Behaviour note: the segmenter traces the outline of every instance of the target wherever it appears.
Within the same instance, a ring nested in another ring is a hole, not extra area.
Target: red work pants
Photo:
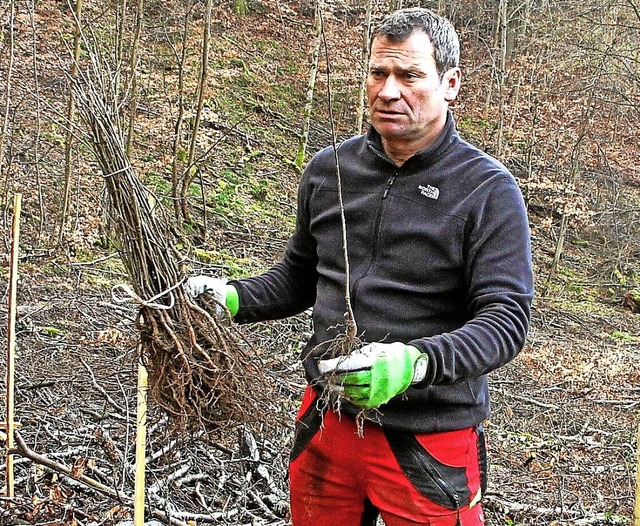
[[[385,430],[373,423],[364,423],[363,436],[359,436],[356,423],[352,418],[329,411],[322,413],[316,408],[316,394],[307,388],[296,424],[296,435],[291,454],[290,473],[291,510],[294,526],[374,526],[379,514],[387,526],[433,525],[438,526],[476,526],[484,524],[483,510],[479,500],[486,476],[486,452],[483,433],[480,427],[440,433],[420,434]]]

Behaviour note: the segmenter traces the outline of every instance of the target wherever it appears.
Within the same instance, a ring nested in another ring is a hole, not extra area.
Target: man
[[[328,343],[344,331],[345,268],[334,152],[329,148],[317,154],[307,166],[299,187],[297,225],[282,260],[261,276],[228,283],[203,276],[191,278],[186,285],[194,296],[208,289],[224,300],[238,323],[291,316],[313,306],[314,332],[302,355],[308,386],[298,417],[290,467],[291,507],[293,525],[357,526],[374,524],[380,514],[387,526],[428,524],[444,526],[483,524],[484,518],[480,502],[486,482],[486,456],[482,423],[490,414],[486,375],[515,357],[523,347],[529,323],[533,286],[528,225],[522,197],[513,177],[502,164],[463,141],[458,135],[448,105],[458,95],[461,79],[458,38],[451,24],[424,8],[409,8],[392,13],[374,32],[367,86],[371,125],[368,134],[345,141],[338,150],[346,224],[351,302],[361,341],[368,343],[347,358],[327,356]],[[340,395],[339,412],[323,403],[325,389]]]

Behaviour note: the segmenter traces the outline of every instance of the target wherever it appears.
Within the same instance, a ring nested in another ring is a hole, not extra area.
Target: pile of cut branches
[[[231,420],[243,422],[254,421],[265,413],[263,404],[269,399],[269,384],[258,355],[233,325],[215,315],[215,303],[210,296],[194,302],[182,286],[184,279],[182,259],[174,245],[174,240],[161,216],[162,208],[151,192],[139,181],[126,153],[125,144],[116,87],[107,66],[90,54],[90,67],[71,80],[80,115],[88,130],[86,141],[92,150],[103,175],[109,198],[109,212],[117,233],[120,254],[132,284],[115,287],[140,304],[137,326],[140,332],[139,357],[149,370],[149,396],[169,415],[177,430],[188,430],[197,427],[213,428]]]

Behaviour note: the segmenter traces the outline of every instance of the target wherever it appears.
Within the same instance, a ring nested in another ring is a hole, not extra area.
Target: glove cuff
[[[234,286],[230,285],[225,285],[225,305],[229,310],[232,317],[236,315],[240,307],[239,294],[237,290]]]

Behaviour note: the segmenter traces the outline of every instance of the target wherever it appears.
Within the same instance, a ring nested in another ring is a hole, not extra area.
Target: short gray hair
[[[434,49],[434,55],[437,71],[441,80],[448,69],[459,66],[460,48],[459,39],[454,27],[450,21],[425,8],[414,7],[397,10],[386,17],[372,32],[372,40],[378,37],[384,37],[391,42],[402,42],[409,38],[415,31],[422,31],[429,37]]]

